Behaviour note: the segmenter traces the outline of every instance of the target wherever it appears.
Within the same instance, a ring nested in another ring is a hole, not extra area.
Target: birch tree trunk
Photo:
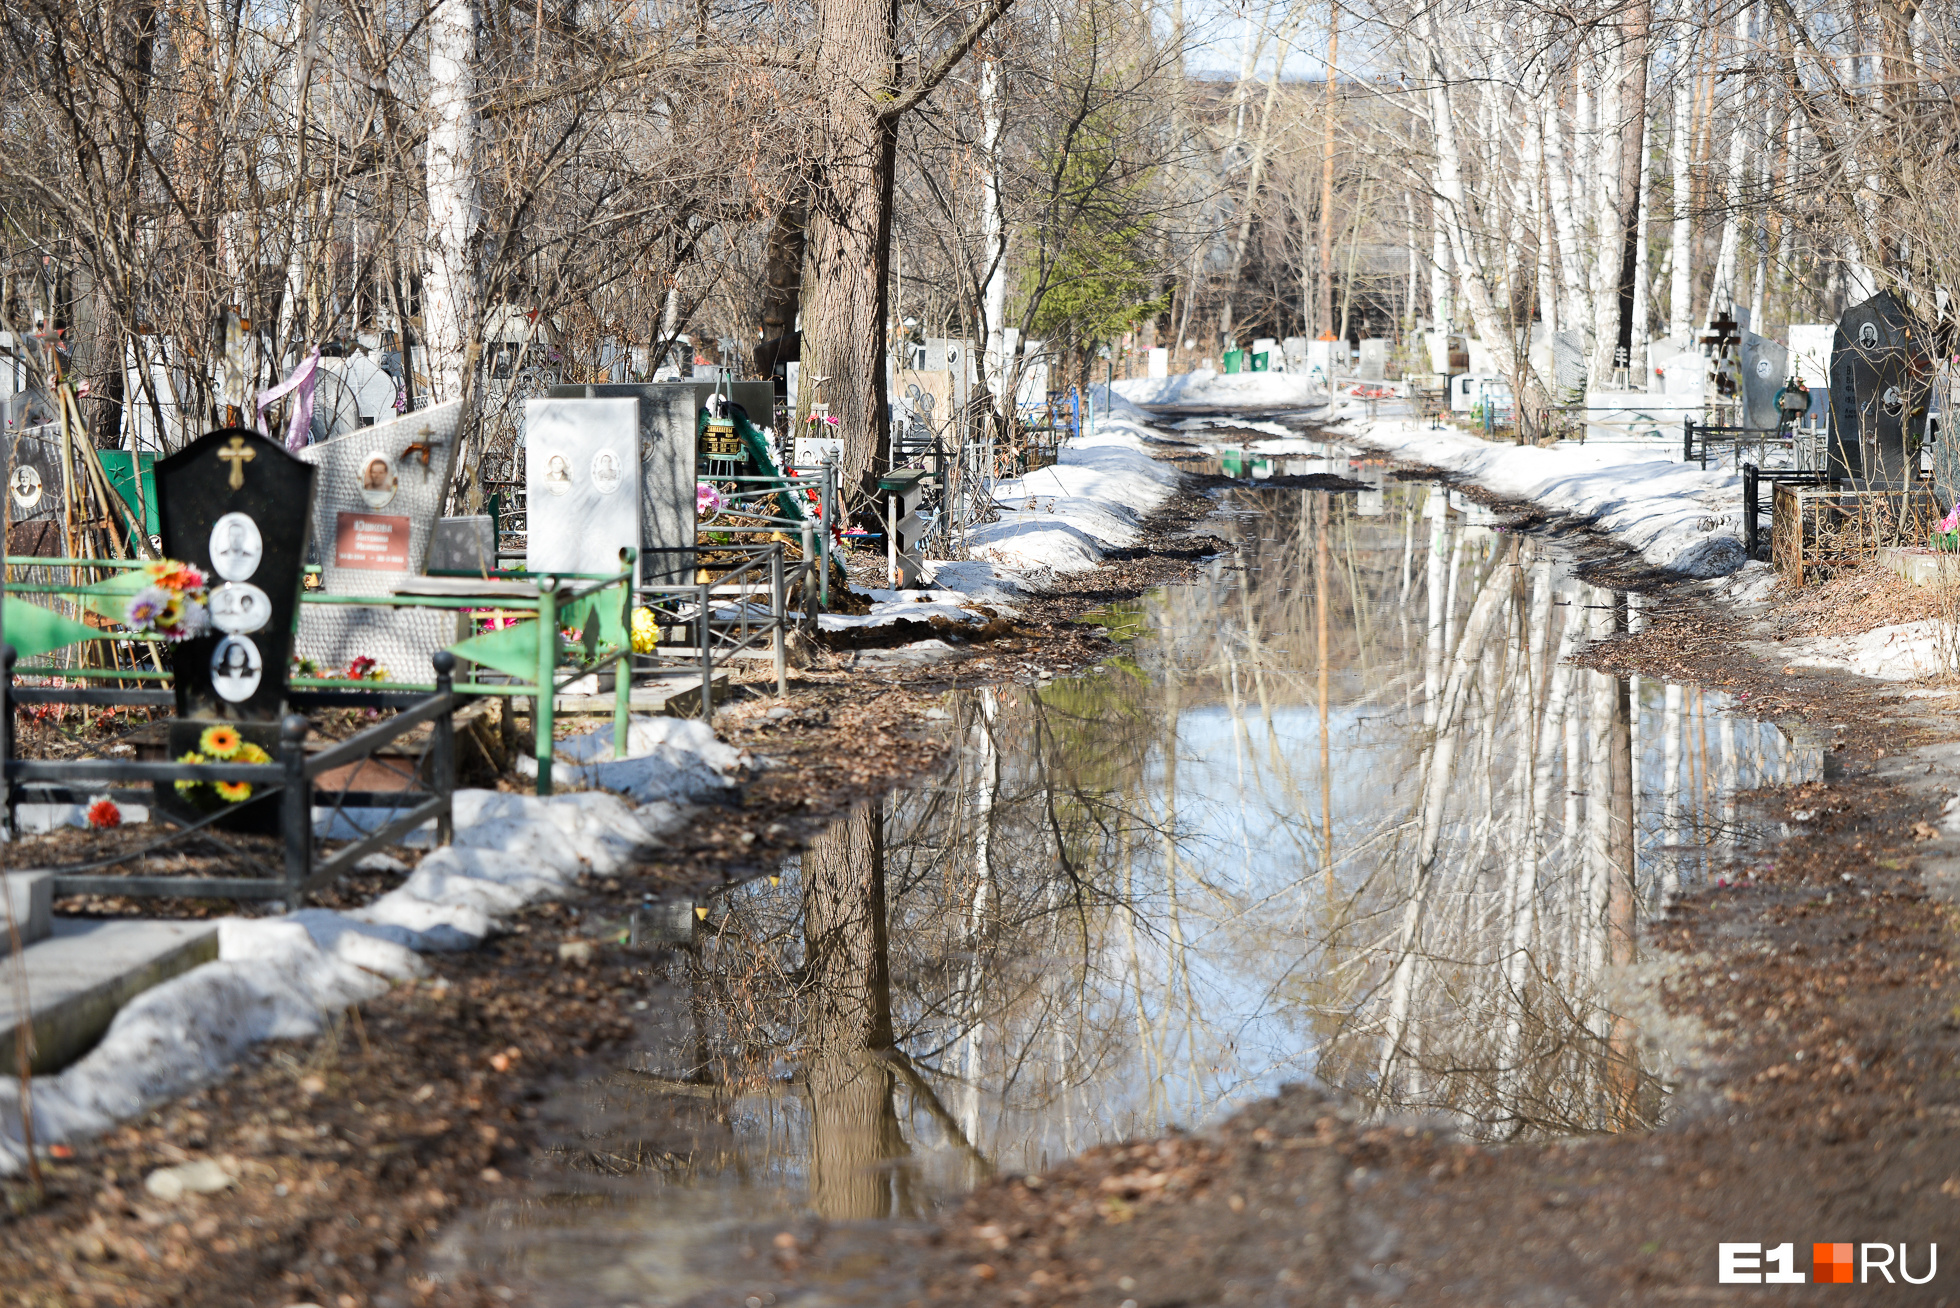
[[[428,17],[430,95],[426,174],[428,250],[424,276],[423,326],[431,376],[432,402],[445,402],[469,395],[482,316],[477,250],[482,216],[476,179],[479,120],[476,79],[477,15],[474,0],[435,0]]]
[[[1670,244],[1669,332],[1678,347],[1684,347],[1694,332],[1693,311],[1693,219],[1691,209],[1692,179],[1691,170],[1693,127],[1693,87],[1685,66],[1691,56],[1685,51],[1677,59],[1673,100],[1670,145],[1673,217]]]

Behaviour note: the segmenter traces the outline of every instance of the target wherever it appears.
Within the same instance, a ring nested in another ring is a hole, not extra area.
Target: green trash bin
[[[1224,353],[1223,358],[1225,374],[1236,374],[1245,370],[1245,351],[1234,349]]]

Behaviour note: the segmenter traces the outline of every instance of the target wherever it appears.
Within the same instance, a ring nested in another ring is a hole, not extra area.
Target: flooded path
[[[1644,924],[1685,888],[1738,874],[1776,832],[1750,816],[1748,790],[1820,777],[1822,748],[1730,712],[1714,692],[1572,667],[1574,649],[1641,621],[1638,597],[1586,585],[1558,550],[1435,488],[1328,450],[1220,465],[1249,487],[1225,492],[1208,529],[1236,544],[1202,580],[1095,616],[1125,642],[1125,654],[1078,678],[954,694],[944,706],[953,762],[934,781],[859,810],[774,874],[698,904],[650,909],[628,928],[636,942],[666,934],[676,949],[649,952],[645,1037],[637,1056],[554,1106],[565,1167],[554,1183],[451,1234],[444,1256],[566,1305],[671,1303],[737,1281],[773,1222],[915,1220],[995,1171],[1038,1172],[1094,1143],[1204,1125],[1288,1082],[1317,1078],[1384,1112],[1437,1113],[1474,1138],[1510,1140],[1641,1127],[1666,1118],[1670,1052],[1619,1003]],[[1364,486],[1347,494],[1256,485],[1295,476],[1336,476]]]

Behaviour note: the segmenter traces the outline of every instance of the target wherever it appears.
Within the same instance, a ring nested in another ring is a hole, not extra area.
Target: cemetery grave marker
[[[236,724],[241,736],[273,756],[277,754],[279,721],[287,712],[288,674],[309,526],[303,507],[312,500],[316,470],[249,428],[226,428],[207,434],[155,465],[163,556],[197,567],[207,575],[211,632],[171,645],[177,714],[166,734],[172,759],[197,751],[203,731],[219,721]],[[236,830],[276,830],[278,807],[259,803],[225,823]],[[157,806],[179,818],[193,821],[205,815],[168,783],[157,783]]]
[[[331,595],[390,595],[407,579],[422,574],[454,469],[461,401],[452,401],[305,447],[298,457],[320,468],[311,514],[324,592]],[[298,652],[325,670],[344,670],[358,657],[371,658],[392,675],[417,679],[433,654],[456,640],[456,617],[436,610],[309,605],[302,613]]]
[[[1829,382],[1830,438],[1829,470],[1835,474],[1901,488],[1916,468],[1918,446],[1925,436],[1931,362],[1927,338],[1904,305],[1888,290],[1846,311],[1834,333]]]

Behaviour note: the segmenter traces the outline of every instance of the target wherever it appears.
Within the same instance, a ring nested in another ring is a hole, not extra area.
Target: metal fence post
[[[712,647],[711,620],[712,586],[709,582],[698,583],[699,613],[699,628],[701,659],[701,705],[703,720],[712,727]]]
[[[5,772],[6,766],[13,758],[14,733],[13,708],[11,693],[17,653],[12,643],[0,644],[0,818],[9,834],[15,834],[14,816],[15,812],[14,789]]]
[[[802,525],[801,533],[803,592],[806,628],[814,628],[817,623],[817,605],[815,545],[815,534],[812,524],[806,519]]]
[[[453,799],[456,781],[456,759],[453,715],[455,708],[453,675],[457,660],[453,653],[445,650],[435,652],[432,657],[437,695],[449,700],[447,707],[431,724],[433,752],[433,787],[445,804],[436,821],[436,844],[447,846],[453,841]]]
[[[637,551],[631,547],[623,547],[620,552],[622,569],[628,576],[622,584],[622,630],[625,646],[614,665],[615,686],[614,725],[614,758],[625,758],[627,751],[627,739],[630,732],[630,719],[633,654],[632,644],[633,636],[634,583],[638,576]]]
[[[827,610],[829,606],[829,593],[831,569],[831,544],[837,529],[835,497],[835,463],[827,454],[823,469],[823,496],[820,550],[821,562],[819,583],[822,606]]]
[[[771,606],[773,626],[773,654],[778,696],[787,695],[786,639],[788,619],[784,575],[783,546],[779,542],[772,548],[770,560],[771,579]]]
[[[1693,435],[1695,424],[1692,418],[1684,418],[1683,459],[1684,464],[1693,460]]]
[[[557,628],[556,579],[547,577],[539,581],[538,614],[539,627],[538,664],[538,684],[533,713],[534,753],[537,765],[536,795],[549,796],[552,792],[552,766],[554,754],[553,723],[555,708],[555,673],[557,662]]]
[[[284,770],[283,792],[281,798],[281,822],[285,856],[288,912],[299,909],[303,889],[311,874],[311,820],[310,783],[305,774],[304,741],[310,726],[307,717],[294,714],[282,718],[280,736],[280,761]]]

